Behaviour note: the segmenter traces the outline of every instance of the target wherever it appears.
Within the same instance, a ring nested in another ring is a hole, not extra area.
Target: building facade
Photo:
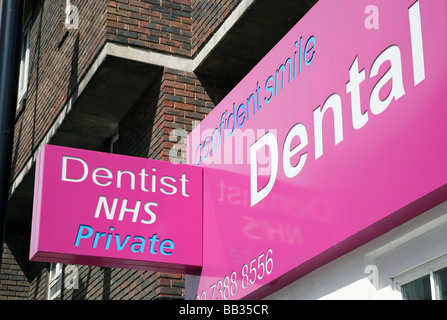
[[[0,299],[183,299],[185,295],[184,275],[145,271],[29,262],[28,258],[32,207],[35,158],[41,147],[47,143],[56,145],[122,154],[168,161],[174,157],[183,158],[182,147],[185,136],[244,76],[297,21],[311,8],[315,1],[300,1],[238,0],[203,1],[199,0],[103,0],[96,1],[75,0],[26,0],[25,5],[20,75],[14,141],[10,195],[7,213],[7,223],[0,279]]]

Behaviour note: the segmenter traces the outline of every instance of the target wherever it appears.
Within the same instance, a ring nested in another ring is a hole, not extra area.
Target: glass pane
[[[50,263],[50,269],[49,278],[49,282],[51,282],[55,280],[61,275],[62,269],[62,264],[60,263]]]
[[[426,276],[413,281],[406,284],[401,287],[403,299],[406,300],[431,300],[431,296],[430,279],[429,275]]]
[[[57,265],[56,263],[50,263],[50,267],[49,280],[50,282],[54,280],[54,279],[57,275],[56,269]]]
[[[57,297],[60,293],[61,289],[61,279],[58,280],[58,281],[52,284],[49,288],[49,299],[53,299]]]
[[[447,268],[446,268],[434,273],[436,286],[437,299],[443,300],[447,300]]]

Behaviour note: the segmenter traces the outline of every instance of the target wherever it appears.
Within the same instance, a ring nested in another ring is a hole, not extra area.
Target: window
[[[431,300],[431,293],[430,276],[424,276],[424,277],[414,280],[406,284],[401,287],[402,296],[403,300]]]
[[[400,293],[403,300],[447,300],[447,257],[444,256],[409,271],[395,279],[395,282],[397,289]]]
[[[26,98],[27,89],[28,83],[29,61],[30,49],[30,33],[28,28],[23,35],[21,50],[21,58],[19,75],[18,94],[18,107],[22,100]]]
[[[436,296],[437,296],[439,300],[447,300],[447,268],[445,268],[435,273],[434,274],[434,280],[436,288]]]
[[[119,143],[119,134],[115,134],[110,140],[110,153],[117,154],[121,153],[120,152]]]
[[[48,287],[48,300],[52,300],[59,297],[64,298],[63,295],[67,295],[68,290],[75,290],[79,289],[79,271],[77,266],[75,265],[59,263],[51,263],[50,265]]]
[[[63,265],[60,263],[51,263],[50,266],[49,276],[48,289],[48,300],[52,300],[56,298],[60,295],[62,286],[62,273]]]

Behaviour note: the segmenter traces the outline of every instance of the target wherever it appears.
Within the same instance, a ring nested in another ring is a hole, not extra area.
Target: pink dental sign
[[[204,168],[204,209],[203,268],[199,278],[188,278],[187,289],[194,288],[190,298],[217,299],[262,298],[326,263],[357,247],[447,199],[447,106],[445,92],[447,85],[447,0],[419,0],[374,1],[377,11],[375,28],[368,28],[369,11],[365,11],[372,1],[352,0],[320,0],[299,22],[199,125],[188,137],[188,163]]]
[[[39,154],[36,163],[36,171],[30,257],[31,261],[57,262],[93,265],[109,267],[133,268],[174,272],[195,273],[202,265],[202,169],[191,166],[179,165],[153,160],[46,145]]]

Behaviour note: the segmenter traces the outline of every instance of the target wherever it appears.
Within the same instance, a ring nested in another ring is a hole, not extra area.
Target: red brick
[[[43,10],[37,10],[31,23],[31,67],[29,75],[28,98],[17,114],[14,141],[13,178],[18,175],[32,156],[35,148],[47,133],[64,106],[88,71],[106,42],[113,42],[149,50],[189,57],[213,34],[238,2],[233,0],[211,1],[171,0],[171,6],[163,7],[163,1],[117,0],[98,1],[76,1],[81,17],[80,30],[67,32],[64,42],[60,42],[62,38],[54,35],[66,35],[62,29],[63,11],[58,1],[42,1]],[[192,72],[165,68],[160,75],[120,121],[119,126],[120,141],[123,153],[136,156],[169,161],[169,151],[174,144],[168,138],[173,129],[191,130],[193,121],[203,118],[226,92],[225,82],[218,79],[200,79]],[[79,266],[80,278],[83,284],[82,289],[64,292],[67,299],[151,299],[163,297],[180,298],[184,297],[184,276],[180,274],[156,273],[146,271],[102,268],[89,266]],[[0,282],[0,298],[46,299],[48,275],[47,265],[42,263],[29,263],[27,253],[22,257],[12,255],[6,246],[1,275],[9,277]],[[19,240],[15,247],[28,249],[29,240]],[[199,18],[193,11],[201,9],[208,18]],[[27,234],[28,230],[19,234],[8,229],[8,237]],[[73,60],[75,44],[79,50]],[[2,286],[12,287],[5,293]]]

